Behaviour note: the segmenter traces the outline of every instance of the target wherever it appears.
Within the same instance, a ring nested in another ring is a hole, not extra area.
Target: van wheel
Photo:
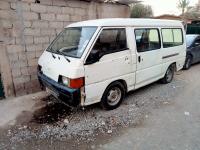
[[[182,67],[186,70],[189,70],[192,64],[192,56],[191,55],[187,55],[184,67]]]
[[[167,70],[165,75],[164,78],[161,79],[161,82],[164,84],[170,83],[173,79],[174,78],[175,66],[174,65],[170,65]]]
[[[125,89],[123,85],[119,82],[115,82],[111,84],[106,88],[106,89],[102,97],[101,101],[101,105],[103,108],[104,109],[108,110],[112,110],[118,107],[119,107],[122,102],[123,98],[124,100],[125,93]]]

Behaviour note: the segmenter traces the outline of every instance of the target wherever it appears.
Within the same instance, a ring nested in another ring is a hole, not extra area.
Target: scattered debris
[[[92,144],[91,149],[95,149],[95,145],[93,145]]]
[[[105,125],[105,123],[106,122],[102,121],[102,125]]]
[[[8,130],[8,135],[11,135],[12,134],[11,130]]]
[[[162,103],[166,105],[170,103],[168,101],[164,101],[166,102],[164,102]]]
[[[191,114],[188,112],[184,112],[185,116],[189,116]]]
[[[65,119],[64,122],[65,126],[67,124],[69,124],[69,120],[67,119]]]
[[[40,140],[53,139],[57,140],[76,139],[78,144],[79,142],[84,140],[89,142],[94,140],[95,135],[106,134],[111,134],[116,132],[119,127],[123,127],[136,126],[140,125],[142,120],[149,117],[147,114],[153,109],[159,107],[162,103],[166,104],[171,102],[166,102],[166,100],[174,100],[170,98],[177,94],[177,90],[178,92],[182,86],[182,82],[175,81],[170,84],[164,86],[159,84],[150,85],[144,88],[133,93],[128,94],[125,100],[120,107],[116,109],[111,111],[107,111],[100,109],[98,105],[88,107],[84,110],[80,109],[72,109],[62,104],[58,103],[51,96],[46,99],[42,99],[45,104],[43,108],[40,108],[34,112],[32,121],[28,123],[21,127],[20,126],[12,130],[8,130],[7,134],[10,140],[10,143],[15,144],[18,142],[23,142],[34,138]],[[173,89],[172,87],[179,84],[178,88]],[[92,145],[91,149],[96,149],[96,147]]]
[[[112,133],[112,130],[108,130],[107,133],[110,134]]]

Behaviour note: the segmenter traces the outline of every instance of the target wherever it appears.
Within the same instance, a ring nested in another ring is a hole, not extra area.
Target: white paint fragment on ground
[[[184,112],[185,116],[189,116],[191,114],[188,112]]]
[[[65,119],[64,122],[65,124],[69,124],[69,120],[67,119]]]
[[[112,133],[112,130],[108,130],[107,133],[110,134]]]
[[[168,105],[166,104],[168,104],[170,103],[166,101],[162,104]]]

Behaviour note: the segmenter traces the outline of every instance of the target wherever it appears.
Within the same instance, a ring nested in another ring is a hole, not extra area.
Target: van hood
[[[68,57],[70,61],[69,63],[66,59],[65,59],[63,55],[60,55],[56,54],[46,51],[44,51],[44,52],[39,59],[38,64],[42,67],[41,69],[43,73],[44,74],[48,77],[57,82],[60,75],[63,76],[73,79],[75,78],[84,77],[84,72],[83,61],[82,63],[81,59]],[[53,57],[54,56],[56,57]]]

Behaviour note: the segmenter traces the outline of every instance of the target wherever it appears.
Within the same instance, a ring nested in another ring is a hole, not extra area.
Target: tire
[[[174,78],[175,66],[174,65],[170,65],[167,70],[165,75],[164,78],[161,79],[161,82],[164,84],[170,83],[173,79]]]
[[[192,56],[191,55],[187,55],[184,67],[182,67],[186,70],[189,70],[191,68],[192,62]]]
[[[118,82],[113,82],[115,83],[110,84],[106,89],[102,97],[101,101],[101,105],[103,109],[107,110],[111,110],[115,109],[120,106],[121,103],[125,96],[125,89],[122,83]]]

